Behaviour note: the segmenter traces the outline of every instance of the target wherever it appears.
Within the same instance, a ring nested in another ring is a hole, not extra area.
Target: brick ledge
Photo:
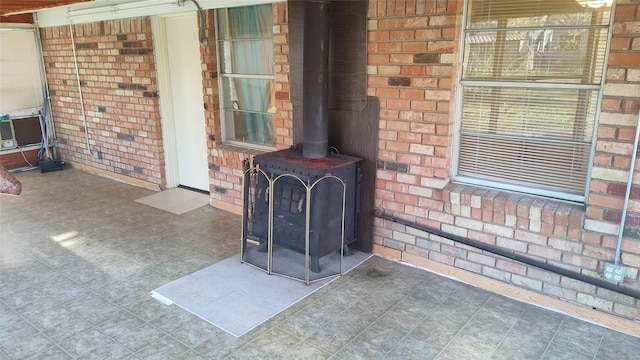
[[[545,235],[580,240],[585,218],[585,205],[531,195],[464,184],[451,183],[443,189],[442,198],[445,204],[444,211],[453,215],[479,220],[488,223],[527,230]]]

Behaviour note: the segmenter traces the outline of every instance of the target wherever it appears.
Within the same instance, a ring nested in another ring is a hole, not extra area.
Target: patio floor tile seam
[[[364,328],[353,336],[352,339],[355,339],[364,334],[378,321],[380,321],[382,318],[405,300],[411,297],[415,290],[426,280],[423,280],[418,283],[414,285],[410,291],[408,291],[406,295],[397,301],[392,305],[384,312],[374,319]],[[415,325],[412,329],[408,330],[401,330],[406,332],[406,334],[384,353],[384,357],[392,353],[395,348],[400,344],[401,344],[404,339],[411,334],[411,332],[419,325]],[[335,355],[339,353],[347,347],[350,344],[348,343],[343,346],[337,351],[332,355]],[[429,316],[437,309],[437,307],[430,314],[422,316],[421,319],[427,318]],[[362,341],[366,342],[374,347],[376,345],[371,343],[364,340]],[[378,285],[377,288],[381,288],[385,283]],[[444,302],[448,297],[442,300],[438,306]]]
[[[472,316],[470,316],[466,322],[460,328],[443,347],[438,353],[435,358],[438,358],[443,352],[449,348],[449,347],[457,337],[461,334],[464,329],[472,320],[482,309],[486,304],[490,301],[491,297],[488,297],[483,303],[481,306],[479,306]]]

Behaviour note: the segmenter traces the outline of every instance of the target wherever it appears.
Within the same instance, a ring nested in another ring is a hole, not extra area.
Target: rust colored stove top
[[[341,154],[333,154],[329,157],[317,159],[304,158],[301,152],[291,149],[287,149],[254,156],[257,163],[263,164],[267,163],[272,164],[278,164],[279,168],[286,167],[295,168],[316,169],[320,170],[325,169],[332,169],[341,167],[361,161],[361,159]]]

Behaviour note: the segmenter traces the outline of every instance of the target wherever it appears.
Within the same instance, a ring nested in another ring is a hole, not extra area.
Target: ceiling
[[[0,3],[0,15],[4,15],[8,14],[30,12],[41,9],[65,5],[90,1],[91,0],[2,0]]]

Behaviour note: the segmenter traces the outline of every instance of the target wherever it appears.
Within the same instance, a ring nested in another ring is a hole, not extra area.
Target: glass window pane
[[[608,25],[611,7],[606,5],[606,0],[602,0],[603,6],[596,8],[587,6],[587,0],[495,0],[473,0],[469,5],[468,29],[480,29],[502,27],[539,27],[562,26],[601,25]],[[499,21],[505,24],[502,26],[498,26]],[[595,2],[599,0],[591,0]]]
[[[219,45],[220,57],[220,69],[222,73],[227,74],[272,75],[274,70],[273,65],[273,43],[271,39],[261,39],[259,40],[232,40],[220,41]]]
[[[222,85],[224,93],[224,109],[236,109],[256,112],[275,113],[275,104],[274,81],[269,79],[234,78],[222,77]]]
[[[242,7],[222,9],[217,10],[218,18],[218,39],[247,39],[268,38],[272,37],[272,4],[266,4],[264,5],[248,6]]]
[[[262,145],[273,146],[275,143],[275,137],[273,128],[272,117],[270,114],[252,113],[233,110],[225,110],[225,138],[228,140]]]
[[[589,160],[590,144],[552,143],[530,139],[511,139],[489,136],[462,135],[460,140],[459,175],[466,175],[486,180],[491,180],[549,190],[556,190],[561,189],[570,194],[579,194],[584,192],[584,184],[586,180]]]
[[[598,91],[593,90],[541,89],[486,87],[465,86],[463,90],[463,108],[461,126],[461,132],[483,133],[499,135],[585,142],[591,142],[593,130]]]
[[[604,57],[602,53],[606,47],[607,31],[602,29],[568,29],[543,29],[512,31],[468,32],[465,40],[466,44],[463,74],[464,79],[492,80],[496,79],[518,81],[560,82],[565,83],[599,84],[602,73]]]

